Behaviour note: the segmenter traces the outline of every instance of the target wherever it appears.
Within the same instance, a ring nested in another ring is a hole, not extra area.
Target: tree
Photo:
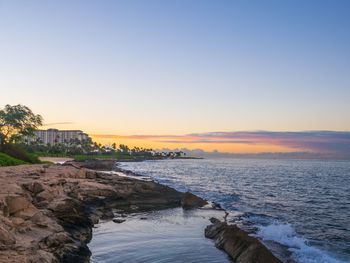
[[[29,108],[23,105],[18,104],[13,106],[7,104],[4,109],[0,110],[0,149],[2,149],[6,144],[10,144],[15,142],[24,136],[29,136],[33,134],[34,130],[36,130],[38,126],[41,126],[43,119],[41,115],[37,115],[32,112]]]

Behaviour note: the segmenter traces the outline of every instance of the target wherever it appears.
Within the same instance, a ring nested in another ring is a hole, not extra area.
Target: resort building
[[[75,139],[82,141],[83,140],[89,139],[89,135],[80,130],[63,130],[53,129],[49,129],[47,130],[37,130],[34,132],[34,136],[29,140],[34,141],[38,140],[42,143],[46,145],[53,145],[57,143],[67,143],[72,140]]]

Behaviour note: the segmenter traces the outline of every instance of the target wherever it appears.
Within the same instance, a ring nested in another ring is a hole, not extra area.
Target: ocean
[[[231,213],[230,220],[258,237],[267,244],[276,243],[286,247],[295,261],[303,263],[327,263],[350,262],[350,161],[289,160],[233,159],[215,159],[187,160],[169,160],[121,163],[121,168],[135,172],[182,191],[190,191],[208,200],[218,203]]]

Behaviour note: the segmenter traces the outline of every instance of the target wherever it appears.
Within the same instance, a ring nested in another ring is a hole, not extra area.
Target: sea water
[[[286,247],[290,252],[295,261],[305,263],[325,263],[350,262],[350,162],[346,161],[286,160],[236,159],[204,159],[202,160],[169,160],[122,163],[121,167],[152,178],[162,183],[173,187],[181,191],[190,191],[211,201],[218,202],[226,209],[232,212],[231,220],[246,229],[266,243],[276,242]]]

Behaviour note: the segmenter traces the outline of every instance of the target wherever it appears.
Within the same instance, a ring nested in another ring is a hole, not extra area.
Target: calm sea
[[[230,218],[241,226],[252,229],[256,235],[266,242],[274,241],[288,247],[294,259],[298,262],[313,263],[350,262],[350,162],[340,161],[286,160],[225,159],[219,159],[215,160],[206,159],[202,160],[175,160],[151,161],[121,164],[122,168],[147,176],[182,191],[191,191],[211,201],[218,202],[235,216]]]

